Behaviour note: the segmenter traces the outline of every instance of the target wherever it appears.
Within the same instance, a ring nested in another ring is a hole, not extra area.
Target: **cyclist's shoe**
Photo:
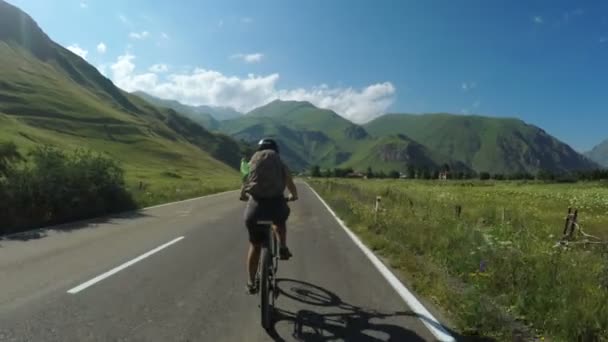
[[[258,282],[256,281],[252,283],[250,282],[247,283],[247,293],[251,295],[253,295],[257,293],[259,289]]]
[[[285,246],[286,247],[280,247],[279,252],[280,261],[281,260],[287,260],[291,258],[292,257],[292,253],[290,252],[289,248]]]

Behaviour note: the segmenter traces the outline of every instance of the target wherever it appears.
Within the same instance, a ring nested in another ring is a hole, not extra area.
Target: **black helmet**
[[[266,150],[269,149],[274,151],[278,153],[279,152],[279,148],[277,143],[273,139],[269,138],[265,138],[261,140],[260,140],[258,144],[258,151]]]

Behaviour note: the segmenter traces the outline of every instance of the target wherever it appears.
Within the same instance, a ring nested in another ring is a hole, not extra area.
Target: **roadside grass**
[[[389,260],[390,265],[402,271],[415,290],[442,307],[464,334],[491,336],[501,340],[511,340],[517,336],[562,341],[608,341],[608,249],[604,246],[578,246],[567,250],[553,247],[561,235],[568,206],[579,208],[580,223],[586,232],[608,239],[608,186],[599,183],[559,184],[529,184],[521,182],[454,182],[375,180],[311,180],[311,184],[372,249]],[[376,219],[373,210],[375,197],[382,196],[382,210]],[[463,208],[459,218],[456,214],[456,206]]]

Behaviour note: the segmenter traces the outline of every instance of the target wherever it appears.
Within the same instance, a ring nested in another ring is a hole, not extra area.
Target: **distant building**
[[[366,178],[366,175],[360,172],[351,172],[346,175],[347,178]]]

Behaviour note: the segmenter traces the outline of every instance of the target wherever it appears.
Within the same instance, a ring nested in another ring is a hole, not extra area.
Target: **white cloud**
[[[481,104],[481,101],[480,100],[476,100],[472,105],[473,108],[479,108]]]
[[[224,20],[219,20],[218,24],[218,28],[219,26],[220,28],[224,26]]]
[[[533,18],[533,22],[537,24],[543,24],[544,21],[543,20],[542,16],[534,16]]]
[[[477,85],[476,82],[462,82],[460,88],[465,92],[476,88]]]
[[[139,73],[135,72],[134,55],[128,54],[119,57],[111,67],[112,79],[120,87],[127,91],[142,90],[159,97],[177,100],[188,105],[201,105],[230,106],[244,113],[276,99],[308,101],[320,107],[331,109],[343,116],[356,122],[366,122],[384,113],[393,102],[396,90],[390,82],[379,83],[368,86],[362,89],[344,88],[331,88],[324,84],[320,86],[307,89],[277,89],[279,74],[275,73],[263,76],[250,74],[246,77],[228,76],[216,71],[199,68],[192,69],[178,73],[172,73],[162,77],[153,72]]]
[[[260,63],[264,56],[264,54],[260,53],[244,54],[238,53],[240,54],[235,54],[230,57],[233,59],[237,59],[241,60],[246,63]]]
[[[245,24],[249,24],[253,23],[253,19],[249,17],[243,17],[241,20],[242,23]]]
[[[106,74],[107,66],[108,65],[102,64],[97,66],[98,71],[103,75],[107,77],[108,75]]]
[[[161,32],[161,39],[165,40],[169,40],[170,38],[168,34],[164,32]]]
[[[88,51],[80,47],[79,46],[78,44],[74,44],[69,46],[66,48],[75,54],[86,60],[87,54],[88,56]]]
[[[107,45],[106,47],[105,43],[101,42],[97,45],[97,49],[98,53],[103,54],[107,51]]]
[[[81,1],[80,4],[80,8],[84,9],[88,8],[88,5],[86,1]]]
[[[131,32],[129,35],[129,37],[133,39],[140,40],[146,39],[149,35],[149,32],[147,31],[144,31],[140,32]]]
[[[126,15],[122,14],[118,14],[118,16],[117,16],[120,22],[126,26],[131,27],[133,27],[133,23],[131,21]]]
[[[608,42],[608,37],[600,37],[599,41],[600,43],[604,43]]]
[[[169,69],[167,65],[165,64],[154,64],[156,65],[152,65],[149,69],[150,72],[157,73],[164,73],[168,71]]]

